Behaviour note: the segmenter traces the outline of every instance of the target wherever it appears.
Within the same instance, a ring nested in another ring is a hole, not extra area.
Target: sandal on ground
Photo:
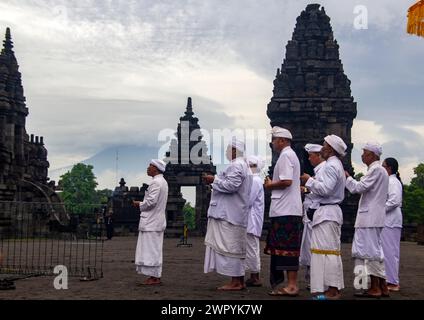
[[[291,293],[287,292],[284,288],[281,289],[273,290],[268,293],[271,296],[282,296],[295,297],[299,296],[299,292],[295,293]]]
[[[338,295],[333,297],[329,297],[324,294],[320,294],[318,295],[313,297],[312,300],[317,301],[321,301],[328,300],[330,301],[335,300],[339,300],[341,299],[341,295],[339,293]]]

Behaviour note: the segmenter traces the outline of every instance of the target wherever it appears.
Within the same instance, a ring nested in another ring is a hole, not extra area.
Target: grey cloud
[[[98,93],[106,88],[114,90],[128,73],[142,74],[146,68],[157,70],[176,61],[192,66],[206,57],[218,58],[235,55],[241,64],[269,81],[270,98],[275,71],[281,64],[285,54],[285,46],[293,31],[297,17],[310,0],[269,0],[265,1],[243,0],[178,1],[76,0],[2,0],[3,5],[12,5],[36,17],[43,15],[62,22],[62,29],[49,30],[37,25],[31,26],[30,22],[12,21],[15,42],[31,113],[28,119],[30,131],[46,136],[46,142],[52,145],[51,151],[60,152],[70,149],[93,153],[124,140],[134,145],[142,138],[154,141],[156,129],[164,127],[174,128],[185,107],[186,99],[191,93],[175,92],[174,88],[153,88],[151,83],[140,85],[136,90],[155,91],[160,99],[148,101],[128,100],[126,93],[116,89],[115,100]],[[369,8],[370,30],[353,30],[353,7],[359,3],[353,0],[327,0],[321,2],[332,19],[333,30],[341,48],[341,56],[347,76],[352,80],[353,95],[358,102],[358,119],[370,120],[383,125],[384,129],[393,131],[405,124],[422,124],[424,118],[423,99],[424,65],[420,63],[424,46],[423,40],[405,34],[406,10],[410,4],[410,0],[365,0],[360,2]],[[193,97],[196,114],[204,128],[232,127],[233,119],[225,115],[228,107],[221,106],[211,100]],[[419,149],[421,141],[410,132],[398,131],[390,136],[396,141],[413,141]],[[403,145],[402,153],[410,154],[417,151]],[[61,12],[60,8],[65,9],[66,20]],[[397,151],[390,143],[389,150]]]
[[[152,146],[158,146],[158,133],[164,129],[176,129],[179,119],[185,112],[187,97],[182,96],[174,99],[180,103],[172,104],[168,102],[150,101],[113,100],[50,96],[33,98],[30,108],[31,114],[29,118],[28,131],[45,136],[46,143],[51,151],[62,153],[71,150],[83,153],[93,153],[112,146],[122,144],[144,144]],[[222,107],[215,102],[204,98],[193,96],[194,111],[199,120],[201,127],[210,130],[214,128],[229,127],[233,126],[234,120],[222,111]]]

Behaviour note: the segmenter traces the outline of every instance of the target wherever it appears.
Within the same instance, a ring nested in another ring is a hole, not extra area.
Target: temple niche
[[[353,174],[351,159],[351,154],[353,147],[351,136],[351,129],[357,114],[357,105],[351,93],[351,82],[345,74],[339,54],[339,45],[334,38],[330,20],[323,7],[318,4],[309,4],[297,19],[297,23],[292,38],[288,43],[286,49],[286,56],[281,67],[277,71],[272,98],[267,109],[267,114],[271,122],[271,126],[278,126],[286,128],[291,131],[294,137],[292,146],[300,160],[303,171],[313,175],[313,169],[309,163],[307,154],[303,147],[308,143],[315,143],[322,144],[324,137],[330,134],[335,134],[341,137],[348,146],[347,155],[343,160],[344,168]],[[356,212],[353,198],[350,195],[342,208],[346,219],[342,236],[345,241],[350,240],[353,230],[352,226]],[[278,154],[273,154],[273,159],[270,175],[278,158]],[[266,203],[269,209],[269,198]]]

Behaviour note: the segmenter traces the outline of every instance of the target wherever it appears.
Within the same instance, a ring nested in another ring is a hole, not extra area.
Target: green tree
[[[415,176],[411,181],[411,184],[404,187],[404,198],[403,211],[406,222],[413,223],[424,224],[424,163],[420,163],[414,170]]]
[[[196,225],[195,220],[195,208],[193,207],[192,206],[190,202],[189,202],[184,205],[183,210],[184,218],[184,222],[187,226],[189,230],[191,230],[195,229]]]
[[[404,202],[403,211],[406,222],[413,223],[424,224],[424,188],[420,188],[415,186],[411,184],[411,185],[404,187]]]
[[[108,198],[112,196],[113,191],[108,189],[105,189],[101,190],[97,190],[96,193],[96,202],[94,203],[103,204],[107,204],[108,202]]]
[[[71,213],[80,214],[89,213],[93,211],[93,204],[97,202],[97,196],[96,189],[97,185],[96,178],[93,172],[93,166],[80,163],[76,165],[68,172],[62,176],[59,183],[61,186],[63,191],[61,194],[62,199],[68,209]]]
[[[414,186],[419,188],[424,189],[424,163],[420,163],[415,169],[414,167],[414,174],[416,175],[411,181],[411,186]]]

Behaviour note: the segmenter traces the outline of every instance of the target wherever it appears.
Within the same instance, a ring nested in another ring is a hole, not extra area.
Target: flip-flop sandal
[[[268,292],[268,295],[273,296],[279,296],[280,295],[278,290],[272,290]]]
[[[317,301],[324,301],[329,300],[324,294],[320,294],[318,295],[313,297],[312,300]]]
[[[284,288],[280,290],[273,290],[268,293],[269,295],[274,296],[280,296],[295,297],[299,296],[299,293],[294,293],[294,294],[287,292]]]

